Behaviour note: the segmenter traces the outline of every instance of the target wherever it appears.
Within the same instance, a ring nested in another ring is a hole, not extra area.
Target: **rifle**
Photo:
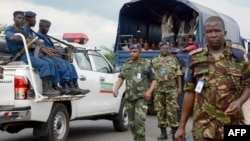
[[[0,65],[5,65],[12,61],[16,61],[25,51],[25,47],[23,47],[13,58],[7,61],[2,61],[1,60]],[[27,44],[28,49],[32,47],[32,45],[38,38],[39,37],[34,37],[36,38],[32,38],[34,39]]]
[[[48,37],[54,40],[67,46],[68,46],[65,50],[66,53],[62,53],[62,58],[65,60],[69,61],[71,64],[73,61],[73,56],[71,54],[72,49],[73,51],[73,46],[60,40],[49,35],[47,35]],[[70,49],[68,48],[71,47]]]
[[[25,48],[23,47],[13,58],[11,61],[15,61],[16,60],[25,52]],[[33,43],[39,38],[37,36],[31,40],[27,45],[28,49],[30,49],[31,48]]]
[[[67,46],[69,46],[63,50],[65,51],[60,51],[62,50],[56,49],[58,51],[59,50],[59,52],[59,53],[62,59],[63,58],[65,60],[70,62],[71,64],[73,61],[73,57],[71,53],[72,49],[73,51],[73,46],[62,41],[49,35],[47,35],[48,37],[54,40]],[[38,36],[43,39],[42,37],[33,30],[31,29],[32,32]],[[44,50],[43,48],[42,50],[46,52],[45,48]],[[68,48],[71,47],[71,49]],[[63,53],[64,52],[66,53]]]

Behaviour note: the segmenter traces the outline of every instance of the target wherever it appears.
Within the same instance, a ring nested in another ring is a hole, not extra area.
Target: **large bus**
[[[240,30],[238,25],[236,21],[230,17],[221,13],[215,11],[209,8],[194,2],[186,0],[133,0],[126,3],[120,9],[118,25],[117,33],[114,51],[116,55],[115,60],[115,65],[122,65],[129,56],[129,50],[123,50],[122,45],[127,44],[127,40],[134,40],[135,38],[139,39],[143,39],[149,43],[158,44],[161,40],[161,23],[156,19],[155,15],[152,11],[153,9],[156,13],[163,14],[165,10],[170,10],[174,11],[177,17],[181,17],[186,14],[188,14],[190,19],[193,11],[198,12],[198,29],[195,34],[196,38],[195,41],[198,47],[205,47],[206,43],[204,38],[202,37],[203,31],[203,26],[206,19],[211,16],[219,16],[223,19],[225,23],[225,27],[227,31],[226,39],[229,39],[233,42],[238,43],[244,46],[248,53],[248,44],[249,40],[243,39],[240,34]],[[150,59],[154,56],[159,54],[159,50],[154,50],[150,51],[146,51],[142,52],[142,57]],[[177,57],[187,60],[188,52],[179,52]],[[175,47],[182,48],[182,43],[178,43]],[[176,37],[176,41],[182,37],[177,34]]]

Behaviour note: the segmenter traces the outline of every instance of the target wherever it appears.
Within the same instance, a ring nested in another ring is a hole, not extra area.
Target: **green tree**
[[[108,47],[103,46],[99,47],[104,50],[104,55],[110,63],[114,66],[115,62],[115,54],[113,50],[113,49],[108,48]]]
[[[0,33],[1,33],[6,29],[7,25],[5,24],[0,24]]]

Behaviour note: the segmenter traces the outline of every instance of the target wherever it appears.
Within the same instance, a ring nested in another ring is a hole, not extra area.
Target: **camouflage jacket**
[[[155,71],[155,75],[158,83],[155,89],[155,91],[159,91],[163,92],[178,88],[177,87],[177,81],[176,79],[178,75],[182,75],[181,71],[180,70],[180,66],[178,61],[176,57],[174,57],[171,55],[164,57],[160,55],[155,57],[152,60],[153,67]]]
[[[195,86],[198,81],[203,77],[205,83],[201,93],[196,95],[194,106],[193,114],[194,122],[193,132],[196,139],[200,140],[204,137],[214,139],[223,139],[223,125],[230,124],[242,124],[243,119],[242,112],[240,112],[236,115],[232,117],[226,116],[224,112],[232,101],[234,101],[240,97],[243,88],[249,87],[250,77],[250,72],[249,68],[247,64],[243,58],[243,53],[239,54],[241,51],[237,47],[236,49],[234,44],[226,44],[224,50],[217,61],[213,56],[213,55],[208,52],[208,48],[200,48],[191,52],[190,53],[190,65],[187,78],[185,84],[184,90],[194,92]]]
[[[142,58],[140,62],[138,63],[133,62],[131,59],[128,59],[125,63],[120,74],[117,76],[125,79],[126,79],[126,92],[125,99],[131,101],[135,100],[144,96],[145,93],[148,89],[152,80],[155,80],[154,72],[152,70],[151,65],[152,67],[150,60]]]

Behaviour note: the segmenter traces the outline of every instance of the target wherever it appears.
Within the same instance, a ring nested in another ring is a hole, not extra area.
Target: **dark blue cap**
[[[130,49],[142,49],[142,46],[138,43],[136,44],[132,44],[130,45]]]
[[[177,48],[171,48],[170,51],[170,53],[178,53],[180,50]]]
[[[36,17],[36,13],[32,11],[26,11],[25,13],[24,11],[24,16],[27,18],[32,18]]]
[[[159,44],[160,48],[161,47],[165,45],[169,46],[169,42],[161,41]]]
[[[24,17],[24,12],[22,11],[14,11],[13,14],[14,18],[15,17],[18,15],[23,15]]]
[[[42,24],[49,25],[50,27],[51,23],[49,20],[44,19],[40,19],[39,25],[40,24],[41,25]]]

